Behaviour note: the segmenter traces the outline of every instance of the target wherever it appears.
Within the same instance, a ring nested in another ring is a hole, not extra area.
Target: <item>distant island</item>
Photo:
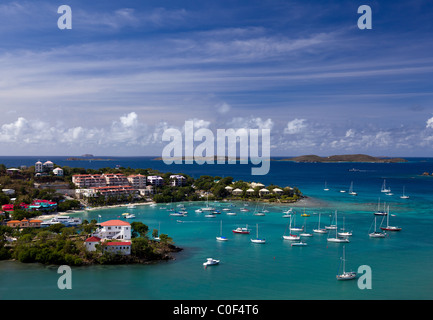
[[[363,162],[386,163],[392,163],[407,162],[407,160],[402,158],[377,157],[372,156],[363,154],[349,154],[347,155],[334,155],[326,157],[322,157],[315,155],[304,155],[296,157],[291,158],[281,159],[278,161],[284,161],[305,162]]]
[[[70,157],[65,160],[70,161],[113,161],[113,159],[105,158],[94,158],[74,157]]]

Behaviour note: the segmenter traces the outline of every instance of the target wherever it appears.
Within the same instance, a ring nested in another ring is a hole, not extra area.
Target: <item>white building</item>
[[[125,255],[130,255],[131,253],[131,242],[129,241],[110,242],[104,241],[100,238],[95,236],[93,236],[85,240],[85,246],[87,251],[96,251],[97,245],[101,246],[103,252],[104,251]]]
[[[110,220],[100,224],[101,228],[96,231],[93,235],[102,239],[106,239],[131,240],[131,226],[128,222],[121,220]]]
[[[58,168],[53,169],[53,171],[54,175],[59,176],[63,176],[64,174],[64,173],[63,169],[62,169],[58,167]]]
[[[170,175],[171,185],[174,186],[183,186],[185,184],[186,180],[186,178],[184,176],[180,175]]]
[[[39,161],[35,163],[35,172],[38,173],[39,173],[43,172],[43,166],[42,162]]]
[[[159,176],[149,176],[148,175],[147,180],[151,185],[156,186],[162,186],[163,184],[163,178]]]
[[[146,181],[146,176],[139,174],[137,175],[131,175],[127,177],[127,181],[128,180],[130,185],[137,189],[141,189],[146,188],[147,180]]]

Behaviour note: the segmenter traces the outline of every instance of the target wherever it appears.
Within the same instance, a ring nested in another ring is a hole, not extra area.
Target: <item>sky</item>
[[[260,0],[237,1],[147,0],[102,1],[65,0],[61,2],[33,0],[25,1],[2,1],[0,7],[0,155],[78,155],[89,153],[99,156],[159,156],[167,143],[162,141],[162,133],[169,128],[182,129],[186,121],[194,121],[195,128],[224,129],[232,128],[271,129],[271,156],[322,155],[363,153],[379,156],[433,156],[433,3],[427,0],[407,1],[306,0],[302,1]],[[372,29],[358,29],[358,8],[366,4],[372,9]],[[57,23],[62,14],[57,12],[60,5],[70,5],[72,29],[59,29]]]

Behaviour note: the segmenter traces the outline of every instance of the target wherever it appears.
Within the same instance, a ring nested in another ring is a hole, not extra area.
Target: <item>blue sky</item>
[[[367,153],[374,155],[407,156],[433,156],[433,4],[429,1],[207,1],[98,1],[67,0],[63,1],[0,1],[0,155],[77,155],[88,153],[99,155],[160,155],[164,144],[161,140],[163,130],[170,127],[181,128],[186,120],[194,120],[197,128],[271,128],[271,155]],[[357,29],[358,7],[364,3],[372,7],[373,27],[370,31]],[[72,30],[59,30],[57,8],[64,3],[72,8]]]

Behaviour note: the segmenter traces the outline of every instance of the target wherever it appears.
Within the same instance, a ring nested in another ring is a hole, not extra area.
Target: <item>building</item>
[[[124,174],[104,174],[101,176],[105,178],[106,187],[107,186],[120,186],[129,185],[129,182],[127,178]]]
[[[130,185],[137,189],[141,189],[146,188],[147,182],[146,176],[139,174],[137,175],[131,175],[127,177],[127,179]]]
[[[119,241],[115,242],[105,241],[97,236],[93,236],[85,240],[85,244],[86,250],[91,251],[96,251],[97,247],[97,245],[100,245],[103,252],[108,251],[108,252],[120,254],[125,255],[130,255],[131,253],[131,242],[129,241]]]
[[[96,231],[93,235],[102,239],[117,240],[131,240],[131,226],[128,222],[121,220],[110,220],[100,224],[101,228]]]
[[[170,179],[172,187],[173,186],[183,186],[185,184],[186,180],[186,178],[184,176],[180,175],[170,175]]]
[[[11,220],[6,223],[7,226],[10,227],[28,228],[29,227],[40,228],[41,226],[42,220],[36,219],[27,220],[29,219],[24,219],[22,220]]]
[[[156,186],[162,186],[163,184],[163,178],[159,176],[149,176],[148,175],[147,180],[151,185]]]
[[[42,173],[43,171],[43,165],[41,161],[39,161],[35,163],[35,172],[38,173]]]
[[[94,192],[94,196],[101,195],[105,197],[106,198],[111,197],[115,197],[120,198],[118,197],[126,196],[127,197],[131,195],[135,195],[139,194],[138,190],[133,187],[129,185],[124,185],[126,186],[108,186],[102,187],[92,188]]]
[[[73,175],[72,177],[72,181],[77,187],[78,188],[94,188],[106,186],[106,180],[104,176],[100,174],[80,174],[78,175]]]
[[[63,169],[62,169],[58,167],[58,168],[53,169],[53,174],[57,176],[63,176],[64,174],[64,173]]]

